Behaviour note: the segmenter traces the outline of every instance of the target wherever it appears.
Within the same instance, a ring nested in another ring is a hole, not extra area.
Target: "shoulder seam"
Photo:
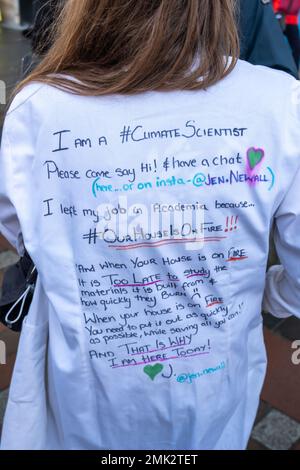
[[[37,93],[41,90],[40,89],[44,86],[44,84],[40,84],[40,86],[35,90],[27,97],[20,103],[14,107],[9,109],[7,112],[7,116],[11,115],[13,112],[17,110],[24,104],[29,100]],[[15,98],[19,95],[17,94]],[[32,83],[36,83],[38,82],[34,82]],[[21,89],[20,94],[22,91]]]

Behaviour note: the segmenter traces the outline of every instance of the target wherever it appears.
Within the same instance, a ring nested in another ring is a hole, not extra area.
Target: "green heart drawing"
[[[158,374],[163,371],[164,366],[161,364],[158,363],[154,365],[148,365],[144,367],[144,373],[149,376],[149,378],[153,381]]]
[[[265,153],[264,150],[257,148],[257,149],[253,147],[247,151],[247,156],[248,160],[251,170],[252,170],[261,162],[264,157]]]

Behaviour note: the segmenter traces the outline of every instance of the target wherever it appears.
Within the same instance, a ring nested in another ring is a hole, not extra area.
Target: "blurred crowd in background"
[[[292,51],[295,62],[299,69],[300,47],[299,24],[300,0],[273,0],[273,4],[276,17],[279,22],[288,41]]]

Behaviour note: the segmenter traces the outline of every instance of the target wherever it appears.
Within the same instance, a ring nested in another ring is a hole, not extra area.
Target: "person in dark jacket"
[[[44,55],[49,49],[52,44],[52,38],[50,32],[53,25],[59,14],[60,10],[64,4],[65,0],[35,0],[32,7],[33,11],[33,22],[32,26],[24,35],[31,40],[32,48],[34,54],[40,55]]]
[[[277,14],[282,17],[284,26],[284,33],[290,45],[297,68],[299,68],[300,52],[300,40],[298,24],[298,18],[300,10],[300,0],[273,0],[274,9]]]
[[[24,77],[30,73],[40,61],[43,56],[48,52],[52,44],[53,38],[51,32],[53,25],[57,18],[60,12],[65,0],[36,0],[33,5],[33,16],[34,20],[33,25],[26,33],[26,37],[30,39],[32,47],[32,53],[23,58],[22,71],[22,76]]]
[[[245,60],[255,65],[264,65],[276,69],[283,70],[298,79],[298,71],[289,47],[274,13],[271,0],[240,0],[240,11],[239,15],[240,19],[241,55],[241,59]]]

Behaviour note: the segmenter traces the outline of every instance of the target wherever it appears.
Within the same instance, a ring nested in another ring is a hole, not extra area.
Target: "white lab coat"
[[[7,449],[245,449],[254,422],[266,368],[261,315],[269,241],[269,231],[275,220],[275,240],[282,264],[269,270],[266,283],[265,308],[279,317],[300,314],[300,179],[299,84],[286,74],[239,62],[234,71],[224,80],[206,91],[161,93],[154,92],[133,96],[79,97],[46,85],[34,83],[23,89],[13,101],[5,121],[0,160],[0,211],[1,231],[22,254],[24,243],[36,265],[39,275],[33,302],[23,327],[4,423],[1,446]]]

